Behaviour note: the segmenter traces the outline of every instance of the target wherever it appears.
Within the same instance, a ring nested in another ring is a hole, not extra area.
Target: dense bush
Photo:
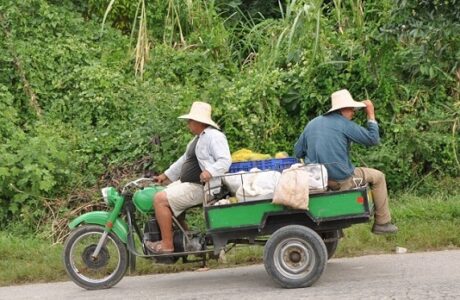
[[[308,120],[330,109],[330,93],[346,86],[357,99],[371,98],[375,103],[382,134],[382,145],[371,150],[354,146],[353,158],[357,164],[374,166],[386,172],[392,190],[408,189],[426,192],[439,186],[435,182],[445,177],[457,180],[459,175],[460,79],[460,22],[455,0],[445,1],[282,1],[280,7],[277,1],[147,1],[151,44],[150,57],[142,80],[135,77],[133,69],[134,57],[129,36],[138,1],[115,1],[102,37],[101,22],[108,1],[2,0],[0,7],[0,225],[15,217],[32,225],[74,191],[97,186],[108,171],[119,166],[142,163],[132,172],[161,171],[180,155],[190,136],[176,116],[186,112],[194,100],[210,101],[214,107],[214,117],[226,133],[233,151],[245,147],[272,154],[278,151],[292,152],[292,146]],[[170,6],[175,5],[175,18],[171,22]]]

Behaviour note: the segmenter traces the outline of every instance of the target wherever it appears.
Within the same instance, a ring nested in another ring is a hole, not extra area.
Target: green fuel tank
[[[133,196],[133,200],[134,204],[139,211],[143,213],[148,213],[153,212],[153,199],[155,194],[164,190],[164,187],[155,185],[156,186],[151,186],[143,188],[135,192]]]

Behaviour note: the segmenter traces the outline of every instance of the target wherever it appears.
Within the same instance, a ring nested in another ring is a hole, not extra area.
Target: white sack
[[[275,189],[281,176],[281,173],[274,171],[264,171],[262,172],[258,172],[245,174],[243,181],[243,185],[240,186],[236,192],[236,196],[240,202],[251,201],[266,199],[271,199],[273,195]]]
[[[324,165],[318,164],[308,164],[304,165],[309,177],[309,185],[310,191],[315,190],[324,191],[327,189],[328,175],[327,170]]]
[[[247,180],[248,178],[251,174],[245,171],[241,171],[236,173],[226,174],[223,178],[223,182],[224,184],[228,189],[232,195],[235,195],[237,190],[241,186],[243,181]]]

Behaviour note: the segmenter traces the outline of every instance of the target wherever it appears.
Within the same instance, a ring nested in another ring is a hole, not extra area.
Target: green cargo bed
[[[211,206],[205,207],[205,213],[207,229],[211,231],[229,228],[237,229],[258,226],[262,223],[267,215],[279,214],[283,214],[289,211],[298,211],[282,205],[272,204],[271,199],[216,206]],[[351,217],[365,217],[370,215],[370,193],[367,187],[340,192],[328,192],[310,195],[308,210],[303,212],[307,212],[314,222],[322,222],[330,220],[347,219]]]

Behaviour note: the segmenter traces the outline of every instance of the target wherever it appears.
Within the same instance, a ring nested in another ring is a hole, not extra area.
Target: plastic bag
[[[328,175],[327,170],[324,165],[318,164],[306,164],[305,168],[309,176],[309,186],[310,192],[313,192],[313,190],[320,191],[324,191],[327,189]]]
[[[232,162],[238,162],[254,160],[262,160],[269,159],[272,157],[268,154],[258,153],[248,149],[243,148],[231,154],[232,160]]]
[[[302,168],[306,170],[308,177],[309,189],[310,193],[325,191],[327,188],[328,178],[328,174],[327,170],[325,166],[321,164],[307,164],[305,165],[300,163],[296,163],[289,168]]]

